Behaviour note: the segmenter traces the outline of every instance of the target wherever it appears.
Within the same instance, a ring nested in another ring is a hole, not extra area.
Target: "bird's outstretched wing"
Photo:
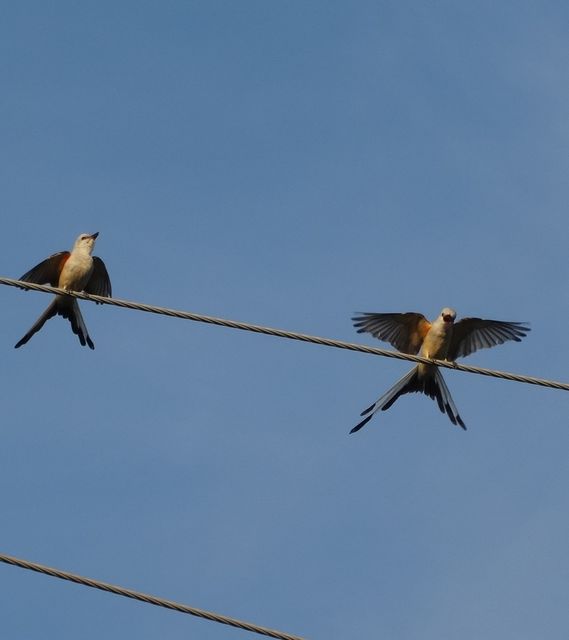
[[[54,287],[58,287],[60,274],[64,264],[70,256],[70,251],[64,251],[53,254],[43,261],[21,276],[20,280],[37,284],[48,284]]]
[[[531,330],[527,323],[498,321],[478,318],[464,318],[454,325],[453,332],[446,359],[453,361],[460,357],[465,357],[480,349],[494,347],[510,340],[518,342]]]
[[[104,263],[99,257],[93,256],[93,271],[89,280],[85,288],[85,292],[88,293],[105,297],[112,297],[112,291],[110,278]]]
[[[361,313],[351,319],[360,334],[366,332],[383,341],[388,342],[400,352],[411,354],[417,354],[427,333],[431,327],[431,323],[421,313],[410,312],[406,313]]]

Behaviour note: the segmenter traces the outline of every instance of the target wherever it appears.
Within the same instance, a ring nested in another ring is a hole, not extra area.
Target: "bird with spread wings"
[[[434,321],[430,322],[421,313],[362,313],[352,318],[358,333],[369,333],[380,340],[388,342],[400,352],[435,359],[454,361],[458,358],[467,356],[479,349],[493,347],[510,340],[518,342],[531,330],[526,323],[498,321],[479,318],[465,318],[455,323],[456,311],[445,307]],[[466,429],[439,368],[435,365],[419,363],[378,400],[360,414],[364,418],[349,433],[354,433],[362,428],[376,412],[388,410],[400,396],[409,393],[420,392],[437,401],[440,411],[447,414],[452,423]]]
[[[112,293],[110,279],[104,263],[99,257],[91,255],[98,233],[91,234],[82,234],[77,238],[71,251],[64,251],[53,254],[21,276],[20,280],[32,283],[49,285],[70,291],[80,291],[110,298]],[[77,335],[82,345],[94,349],[94,344],[88,332],[76,299],[66,295],[56,295],[51,303],[24,336],[16,343],[15,348],[19,348],[44,326],[45,322],[57,314],[69,320],[73,333]]]

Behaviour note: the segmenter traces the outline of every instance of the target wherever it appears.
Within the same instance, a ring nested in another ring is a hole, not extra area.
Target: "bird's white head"
[[[79,235],[75,242],[74,246],[74,250],[85,252],[91,254],[95,244],[96,239],[100,233],[97,232],[93,234],[83,234]]]
[[[442,309],[440,316],[445,324],[453,324],[455,320],[456,316],[456,311],[451,308],[446,307]]]

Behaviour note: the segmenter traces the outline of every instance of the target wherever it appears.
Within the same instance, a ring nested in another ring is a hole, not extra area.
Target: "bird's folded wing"
[[[85,292],[88,293],[105,297],[112,297],[112,291],[110,279],[104,263],[100,258],[95,256],[93,259],[93,271],[89,280],[85,288]]]
[[[21,276],[20,280],[37,284],[49,284],[54,287],[57,287],[59,283],[59,277],[63,266],[69,257],[70,251],[63,251],[52,255]]]
[[[480,349],[494,347],[510,340],[518,342],[531,330],[527,323],[499,321],[477,318],[465,318],[454,324],[452,337],[446,359],[453,361],[460,357],[464,357]]]
[[[425,337],[432,324],[420,313],[409,312],[407,313],[362,313],[352,318],[354,325],[360,334],[366,332],[383,341],[388,342],[400,352],[411,354],[417,354]]]

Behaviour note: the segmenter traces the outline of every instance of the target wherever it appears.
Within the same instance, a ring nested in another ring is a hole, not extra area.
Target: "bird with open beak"
[[[509,340],[519,342],[530,330],[526,323],[497,321],[478,318],[465,318],[455,323],[456,313],[453,309],[445,307],[434,321],[430,322],[421,313],[362,313],[352,318],[359,333],[366,332],[383,341],[387,341],[400,352],[435,359],[453,361],[460,357],[467,356],[479,349],[497,346]],[[430,364],[418,364],[402,378],[377,401],[360,414],[365,418],[349,432],[354,433],[363,427],[373,416],[376,412],[388,410],[400,396],[409,393],[420,392],[437,401],[440,411],[447,414],[452,423],[466,429],[465,425],[455,405],[449,390],[438,367]]]
[[[106,268],[101,258],[91,256],[99,232],[92,234],[82,234],[76,239],[72,252],[64,251],[52,255],[23,275],[19,280],[39,284],[46,284],[70,291],[84,292],[107,297],[111,297],[111,282]],[[89,335],[79,307],[77,299],[64,295],[56,295],[51,303],[26,334],[16,343],[15,348],[19,348],[30,340],[32,336],[42,328],[45,322],[56,315],[60,315],[70,321],[72,330],[78,337],[82,346],[88,345],[93,350],[95,345]]]

